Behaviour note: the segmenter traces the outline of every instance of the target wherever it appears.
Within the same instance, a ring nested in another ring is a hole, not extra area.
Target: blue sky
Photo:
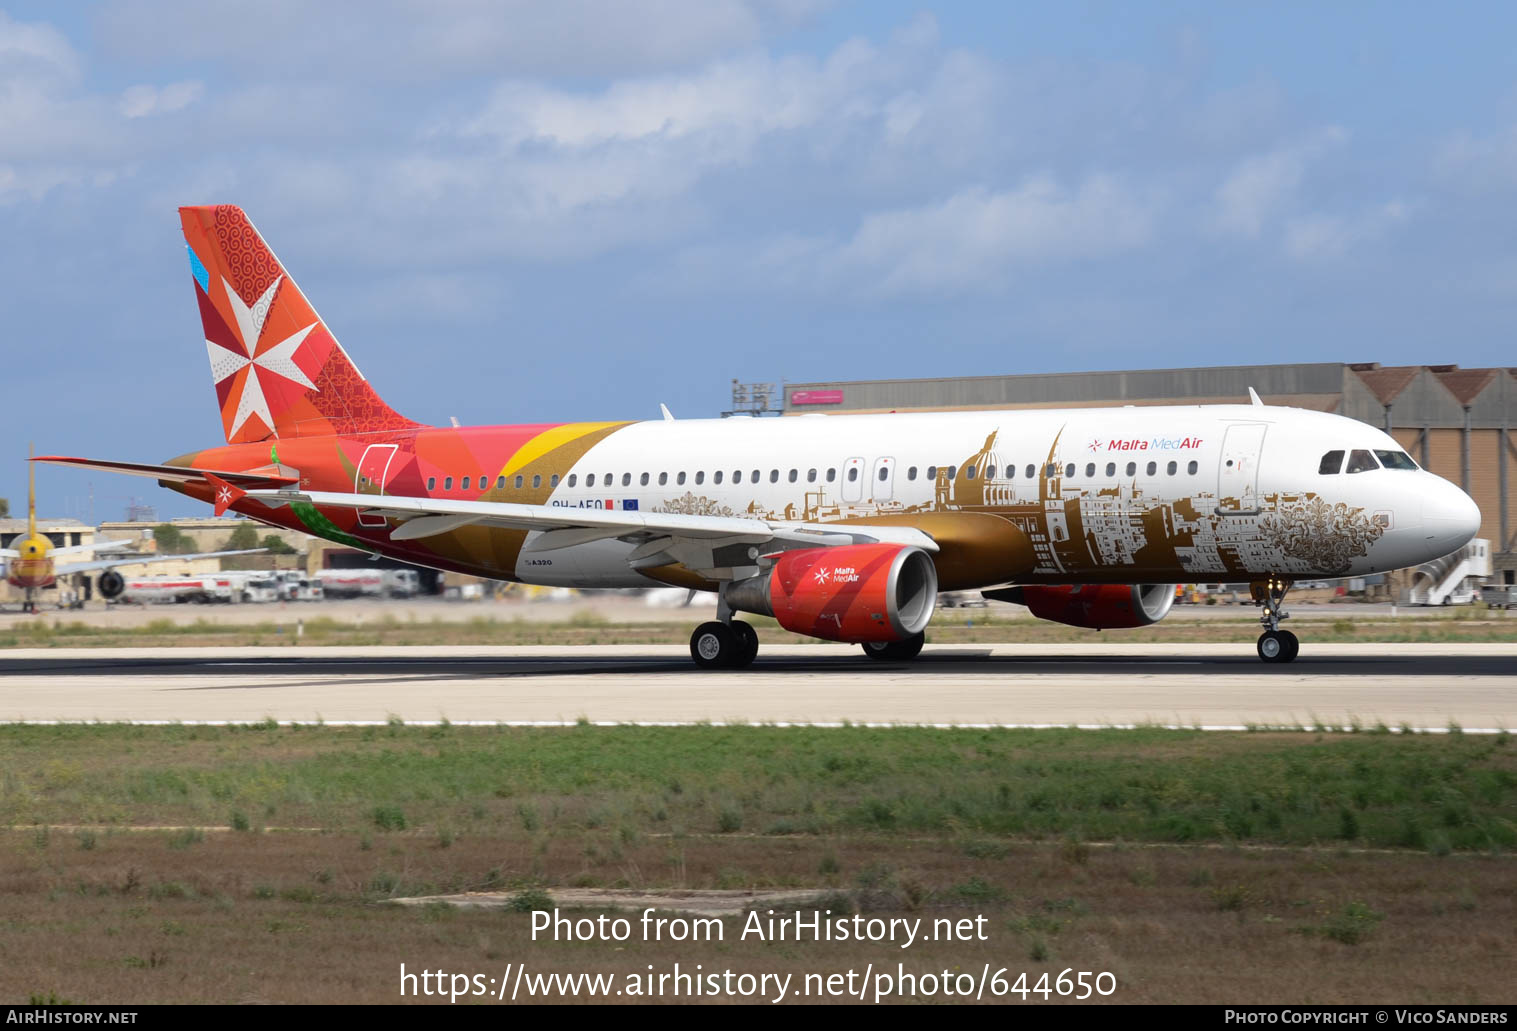
[[[14,458],[0,463],[0,495],[24,502],[26,440],[47,451],[154,461],[221,440],[175,209],[182,203],[241,203],[372,382],[400,411],[426,422],[492,422],[655,417],[661,400],[682,416],[711,416],[725,406],[729,381],[961,375],[1310,360],[1517,365],[1517,7],[1508,4],[910,3],[809,0],[376,0],[342,3],[115,0],[64,5],[0,2],[0,330],[6,380],[0,422]],[[148,482],[47,469],[38,474],[44,512],[85,516],[92,482],[97,518],[118,518],[127,496],[146,496],[167,516],[199,510]]]

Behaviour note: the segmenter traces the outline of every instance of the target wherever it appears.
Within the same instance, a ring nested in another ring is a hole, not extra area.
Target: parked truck
[[[317,579],[327,597],[412,597],[418,593],[420,585],[416,571],[409,569],[349,568],[321,570],[317,575]]]
[[[1517,606],[1517,584],[1489,584],[1481,587],[1480,592],[1480,600],[1491,608],[1499,608],[1503,610],[1508,610]]]

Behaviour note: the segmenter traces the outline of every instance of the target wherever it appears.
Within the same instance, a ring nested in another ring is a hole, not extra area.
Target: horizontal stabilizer
[[[208,482],[207,474],[214,475],[229,484],[245,490],[276,488],[298,483],[299,477],[271,471],[243,472],[199,469],[188,467],[90,459],[77,457],[48,455],[35,457],[32,461],[139,476],[182,483],[195,482]]]

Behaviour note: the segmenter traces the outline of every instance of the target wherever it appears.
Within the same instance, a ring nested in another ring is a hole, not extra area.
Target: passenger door
[[[397,444],[376,444],[366,448],[355,473],[355,493],[382,495],[388,471],[397,451]],[[358,523],[363,526],[385,526],[385,519],[381,516],[370,516],[359,510]]]
[[[1260,423],[1233,424],[1226,430],[1219,460],[1218,499],[1218,512],[1222,514],[1251,515],[1259,512],[1258,481],[1259,467],[1267,425]]]

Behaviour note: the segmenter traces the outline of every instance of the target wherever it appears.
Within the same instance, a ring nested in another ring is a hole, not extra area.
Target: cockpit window
[[[1319,474],[1325,475],[1330,474],[1338,474],[1341,470],[1345,452],[1341,450],[1332,450],[1323,455],[1319,467]]]
[[[1369,450],[1358,449],[1351,451],[1345,472],[1351,474],[1374,470],[1379,467],[1374,457]]]
[[[1398,470],[1415,470],[1419,468],[1412,458],[1406,452],[1385,450],[1375,450],[1375,454],[1384,468]]]

